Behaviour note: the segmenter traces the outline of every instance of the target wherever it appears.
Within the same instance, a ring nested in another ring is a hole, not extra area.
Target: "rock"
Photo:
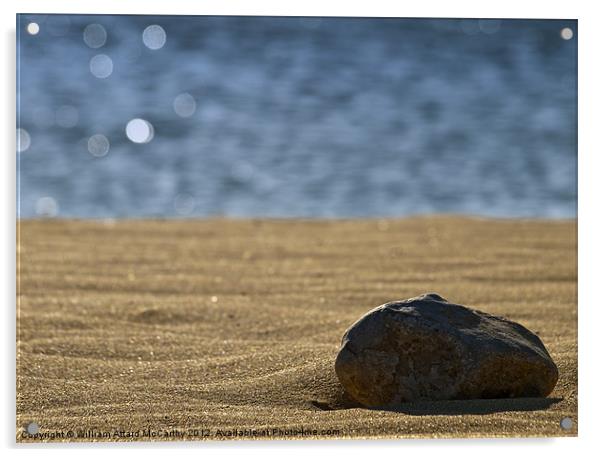
[[[364,406],[380,408],[394,408],[401,403],[413,401],[547,396],[553,391],[558,378],[558,370],[540,339],[526,328],[515,322],[449,302],[437,294],[427,294],[418,297],[384,304],[365,314],[346,331],[335,364],[337,376],[348,394]]]

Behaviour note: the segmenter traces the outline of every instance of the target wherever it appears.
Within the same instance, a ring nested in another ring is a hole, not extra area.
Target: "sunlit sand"
[[[531,221],[444,217],[426,217],[395,220],[309,221],[226,220],[172,221],[105,221],[33,220],[19,222],[18,296],[17,439],[22,440],[21,429],[32,421],[40,425],[40,433],[81,431],[81,440],[312,438],[363,438],[575,435],[577,431],[577,320],[576,221]],[[558,366],[561,377],[549,398],[415,403],[394,412],[362,409],[345,398],[332,366],[344,330],[367,310],[388,301],[436,290],[449,299],[520,322],[540,336]],[[573,419],[573,427],[565,431],[559,423],[566,417]],[[54,439],[79,439],[75,437],[54,435]]]

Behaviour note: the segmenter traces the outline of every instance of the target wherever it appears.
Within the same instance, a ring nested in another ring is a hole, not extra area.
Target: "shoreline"
[[[319,222],[374,222],[379,220],[400,222],[419,219],[449,219],[456,220],[460,219],[499,222],[572,222],[577,222],[577,216],[571,217],[542,217],[502,216],[495,216],[467,213],[419,213],[393,217],[385,216],[339,217],[332,217],[264,216],[252,216],[254,217],[219,215],[197,216],[177,216],[163,217],[159,216],[147,217],[95,217],[97,218],[64,216],[43,217],[17,217],[17,225],[21,222],[81,222],[102,223],[107,221],[124,223],[133,222],[213,222],[222,221],[245,222],[255,221],[274,222],[300,222],[304,223]]]

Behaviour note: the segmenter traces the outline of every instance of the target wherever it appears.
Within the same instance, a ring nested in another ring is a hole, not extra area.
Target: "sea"
[[[137,16],[27,14],[17,16],[17,205],[19,218],[183,218],[218,217],[321,218],[374,218],[446,213],[508,218],[576,218],[577,205],[577,20],[295,17]]]

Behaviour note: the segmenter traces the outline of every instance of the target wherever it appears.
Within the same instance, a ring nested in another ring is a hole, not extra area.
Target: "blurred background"
[[[120,218],[125,217],[393,217],[430,213],[458,213],[502,217],[576,218],[577,178],[577,22],[569,20],[479,20],[258,17],[18,15],[17,20],[18,95],[17,99],[18,217]]]

